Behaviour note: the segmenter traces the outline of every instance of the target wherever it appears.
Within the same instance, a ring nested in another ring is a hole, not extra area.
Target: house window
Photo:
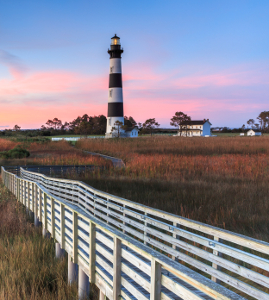
[[[113,90],[112,88],[109,92],[109,96],[111,99]]]
[[[109,118],[109,126],[111,126],[111,118]]]

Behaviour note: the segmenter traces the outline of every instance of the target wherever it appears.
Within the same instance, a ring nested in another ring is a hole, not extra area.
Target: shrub
[[[21,146],[17,146],[11,150],[4,152],[1,153],[2,158],[8,159],[21,158],[25,158],[30,156],[30,152],[25,149],[24,150]]]

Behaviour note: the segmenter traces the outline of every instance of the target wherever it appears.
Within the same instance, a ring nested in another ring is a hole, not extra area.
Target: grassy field
[[[14,196],[3,186],[1,181],[0,186],[0,299],[13,300],[25,299],[29,300],[56,299],[60,300],[69,299],[76,299],[77,291],[77,285],[71,287],[67,285],[67,258],[59,260],[55,260],[55,250],[54,241],[49,239],[44,239],[41,234],[41,228],[35,228],[31,219],[27,218],[24,207],[20,204],[16,202]]]
[[[75,148],[65,141],[26,144],[31,154],[29,158],[21,160],[0,161],[0,164],[85,164],[89,161],[107,166],[106,170],[90,172],[80,177],[73,175],[72,179],[79,179],[101,190],[153,207],[215,226],[264,240],[269,242],[269,200],[269,137],[234,137],[192,138],[160,136],[132,139],[86,139],[78,141]],[[0,184],[0,299],[75,299],[77,286],[70,287],[66,286],[66,259],[54,262],[54,243],[41,237],[40,229],[35,229],[24,213],[23,207],[14,201],[14,197]],[[111,164],[101,159],[84,154],[81,150],[88,150],[122,158],[127,166],[123,169],[111,169]],[[18,143],[6,140],[5,145],[0,139],[0,152],[14,148]]]
[[[101,172],[90,173],[82,180],[99,189],[149,206],[154,207],[176,214],[260,239],[269,241],[269,221],[268,217],[269,209],[268,195],[269,191],[269,137],[263,137],[201,138],[195,138],[189,139],[177,137],[148,137],[150,138],[100,140],[84,140],[77,142],[76,148],[102,153],[121,158],[126,162],[126,169],[116,170],[112,169]]]
[[[30,157],[26,158],[18,159],[0,159],[0,165],[94,165],[110,167],[111,163],[102,158],[94,156],[89,155],[84,153],[80,150],[73,147],[68,142],[64,141],[51,142],[41,143],[33,142],[35,143],[21,143],[10,141],[11,140],[0,139],[0,151],[6,151],[14,148],[15,146],[20,145],[25,148],[30,152]]]

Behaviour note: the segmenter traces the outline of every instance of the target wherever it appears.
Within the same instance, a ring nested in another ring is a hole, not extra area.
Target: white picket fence
[[[48,177],[38,173],[27,171],[21,168],[21,178],[7,171],[2,166],[1,171],[3,183],[16,195],[18,200],[35,213],[39,218],[43,225],[68,253],[73,257],[73,261],[79,265],[89,277],[90,282],[96,284],[109,299],[119,299],[119,295],[124,299],[187,299],[191,300],[200,299],[257,299],[262,300],[269,299],[269,244],[258,240],[174,215],[120,198],[95,189],[82,182]]]

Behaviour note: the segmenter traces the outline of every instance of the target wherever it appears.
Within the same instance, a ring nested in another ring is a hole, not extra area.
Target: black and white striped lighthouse
[[[124,124],[123,103],[122,80],[121,59],[121,55],[123,51],[120,44],[120,38],[115,34],[111,39],[111,43],[110,48],[108,52],[110,56],[109,82],[109,84],[108,107],[106,137],[112,137],[112,127],[115,127],[115,122],[118,121]]]

